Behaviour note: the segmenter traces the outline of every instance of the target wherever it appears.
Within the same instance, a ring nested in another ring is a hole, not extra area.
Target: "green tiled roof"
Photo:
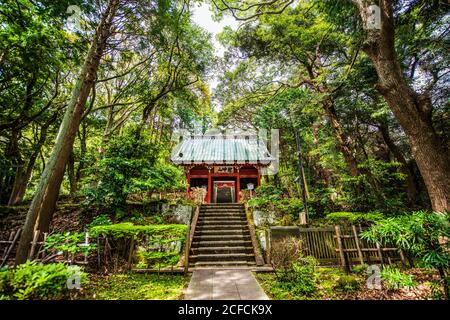
[[[171,161],[176,164],[232,164],[236,163],[240,164],[249,163],[268,165],[270,162],[275,160],[269,152],[264,142],[255,136],[241,136],[205,135],[197,136],[192,136],[184,137],[182,141],[176,146],[172,154]]]

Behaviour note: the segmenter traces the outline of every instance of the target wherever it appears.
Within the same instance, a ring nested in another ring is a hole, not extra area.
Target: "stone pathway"
[[[250,271],[246,270],[194,270],[190,283],[185,293],[184,300],[269,300],[268,296],[265,293]]]

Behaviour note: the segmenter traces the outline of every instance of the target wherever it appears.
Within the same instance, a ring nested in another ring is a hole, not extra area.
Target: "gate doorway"
[[[213,192],[213,202],[216,203],[234,203],[235,201],[235,182],[233,181],[214,181]]]

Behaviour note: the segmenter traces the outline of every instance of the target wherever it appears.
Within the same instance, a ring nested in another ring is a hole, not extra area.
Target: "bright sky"
[[[233,17],[229,16],[225,16],[222,20],[218,22],[212,19],[213,14],[208,5],[203,3],[199,6],[195,6],[193,10],[193,21],[212,34],[212,38],[216,52],[216,56],[223,57],[225,49],[224,47],[220,45],[216,38],[216,35],[223,31],[224,26],[230,26],[234,30],[236,30],[239,24]],[[208,82],[212,91],[216,88],[218,82],[217,77],[215,77]]]

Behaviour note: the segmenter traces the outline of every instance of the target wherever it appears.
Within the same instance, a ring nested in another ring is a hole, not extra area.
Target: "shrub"
[[[195,204],[199,205],[203,203],[207,193],[207,190],[204,188],[198,187],[194,187],[190,189],[192,190],[191,195],[192,199]]]
[[[450,242],[443,239],[450,239],[450,213],[437,213],[422,211],[418,211],[410,214],[393,218],[389,218],[378,221],[374,226],[362,233],[362,237],[372,242],[384,244],[392,244],[418,258],[423,267],[433,268],[437,270],[440,276],[445,296],[449,297],[448,280],[450,265]]]
[[[368,265],[366,264],[361,264],[353,266],[352,270],[351,270],[353,273],[362,275],[367,273]]]
[[[92,234],[95,236],[102,235],[110,237],[115,239],[136,237],[137,238],[141,238],[145,236],[165,241],[185,240],[187,226],[179,224],[165,225],[135,225],[129,222],[125,222],[123,223],[100,226],[96,226],[91,229]]]
[[[385,266],[381,272],[381,278],[384,282],[388,288],[388,289],[395,290],[402,288],[412,288],[415,286],[415,282],[413,280],[413,276],[402,272],[399,268]]]
[[[179,254],[186,238],[187,226],[179,224],[167,225],[135,225],[129,222],[123,223],[94,227],[90,230],[94,236],[104,236],[108,241],[110,250],[115,251],[115,265],[117,266],[120,261],[127,263],[131,253],[130,251],[131,243],[134,242],[133,247],[137,247],[137,268],[160,267],[171,266],[176,264],[179,260]]]
[[[289,214],[287,214],[283,216],[280,222],[280,225],[285,226],[290,226],[294,225],[294,221],[291,215]]]
[[[112,223],[112,222],[107,214],[103,214],[96,217],[92,220],[90,224],[88,224],[87,229],[89,230],[94,227],[96,226],[107,225],[111,225]]]
[[[343,275],[341,276],[340,276],[334,288],[338,291],[347,292],[351,292],[358,291],[360,288],[360,283],[359,283],[357,278],[353,276],[349,275]]]
[[[46,251],[54,250],[58,252],[66,253],[72,255],[72,256],[81,253],[86,255],[90,252],[96,248],[95,244],[90,243],[86,246],[84,245],[80,246],[80,244],[84,243],[86,235],[83,233],[66,232],[60,234],[58,233],[49,235],[46,240],[44,247]]]
[[[333,212],[326,216],[327,221],[334,224],[359,224],[357,223],[368,225],[366,224],[371,224],[382,219],[383,219],[383,214],[376,212],[369,212],[365,213],[357,212]]]
[[[86,274],[77,266],[67,266],[66,264],[58,263],[45,264],[32,262],[29,261],[24,264],[18,266],[14,269],[10,269],[0,272],[0,299],[22,300],[33,299],[61,299],[68,296],[71,293],[67,286],[67,281],[75,275],[79,275],[82,283],[86,282],[87,278]]]
[[[98,205],[111,208],[124,207],[127,199],[129,195],[137,193],[151,193],[157,190],[161,191],[176,190],[180,189],[184,181],[182,171],[178,168],[172,165],[161,163],[158,160],[161,153],[161,146],[151,142],[150,136],[145,131],[141,131],[137,126],[128,126],[121,135],[114,137],[109,143],[106,149],[104,156],[93,169],[93,181],[96,186],[89,188],[85,191],[89,202]]]
[[[288,290],[297,295],[304,295],[308,296],[314,293],[317,289],[314,273],[314,269],[317,264],[316,260],[312,256],[305,257],[302,252],[302,245],[301,241],[295,238],[286,238],[276,242],[272,246],[271,254],[272,260],[271,262],[277,278],[277,285],[284,289]]]
[[[180,258],[180,254],[177,252],[139,252],[138,255],[139,260],[138,265],[139,268],[160,268],[171,267],[175,265],[179,262]]]

